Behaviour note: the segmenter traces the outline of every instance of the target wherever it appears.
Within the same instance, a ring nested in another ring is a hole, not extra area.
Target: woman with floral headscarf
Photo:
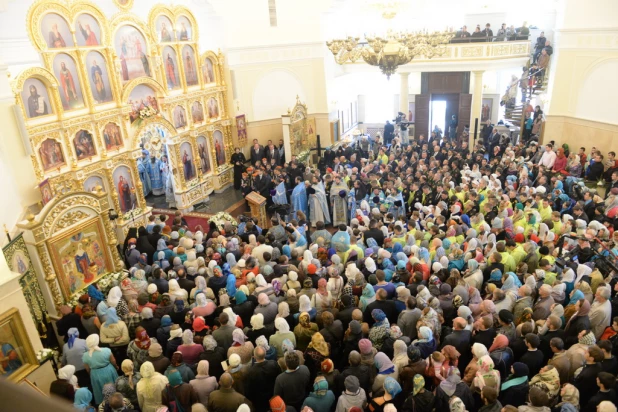
[[[164,294],[161,296],[161,300],[157,306],[154,312],[154,317],[159,319],[166,315],[170,315],[173,311],[175,306],[171,299],[171,298],[168,294]]]
[[[381,309],[374,309],[371,313],[372,318],[374,319],[374,323],[369,332],[369,338],[374,346],[378,351],[381,350],[383,344],[390,334],[390,324],[386,315]]]
[[[492,359],[489,355],[484,355],[478,361],[478,370],[471,386],[472,390],[480,393],[486,385],[495,389],[499,392],[501,379],[500,373],[496,370],[494,370],[494,363]]]
[[[533,376],[530,382],[530,387],[537,387],[543,390],[547,395],[549,399],[549,403],[553,404],[557,397],[560,391],[560,377],[557,369],[552,365],[546,365],[541,369],[537,375]]]
[[[311,322],[309,314],[306,312],[302,312],[299,316],[299,322],[294,329],[294,334],[296,341],[296,346],[299,350],[304,351],[308,346],[311,341],[313,335],[318,332],[319,329],[316,323]]]
[[[314,379],[321,367],[321,363],[330,356],[330,348],[328,343],[324,339],[323,335],[318,332],[312,335],[311,341],[304,352],[305,364],[309,370],[311,375],[311,379]]]
[[[405,401],[402,410],[418,412],[431,412],[434,410],[435,402],[435,397],[433,393],[425,389],[425,378],[420,374],[416,374],[413,379],[413,388],[411,394],[413,396],[408,396]]]
[[[145,361],[148,356],[148,350],[152,342],[153,343],[157,343],[157,339],[149,337],[146,330],[142,327],[138,326],[135,331],[136,338],[130,342],[127,348],[127,357],[132,361],[134,365],[134,369],[138,370]]]

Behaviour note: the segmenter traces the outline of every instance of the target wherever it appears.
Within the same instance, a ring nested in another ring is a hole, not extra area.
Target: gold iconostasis
[[[129,12],[120,12],[108,19],[94,3],[80,0],[63,2],[43,0],[32,5],[27,15],[29,37],[42,56],[44,67],[30,68],[17,75],[12,86],[23,117],[32,149],[32,162],[38,181],[45,184],[44,201],[74,189],[92,192],[99,185],[110,195],[110,201],[121,216],[131,220],[147,211],[140,166],[157,167],[158,173],[151,189],[166,188],[168,174],[174,196],[173,202],[180,210],[188,210],[214,190],[231,182],[231,171],[227,162],[233,151],[231,122],[228,116],[222,54],[211,52],[199,53],[197,21],[186,7],[158,5],[153,7],[146,23]],[[143,149],[154,165],[140,165]]]

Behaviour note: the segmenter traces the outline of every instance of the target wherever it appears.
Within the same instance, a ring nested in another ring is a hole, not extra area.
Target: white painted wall
[[[580,91],[575,113],[577,117],[607,123],[618,124],[618,101],[615,96],[618,96],[618,83],[614,81],[608,81],[608,79],[615,79],[618,74],[618,57],[599,64],[593,68],[579,86]]]

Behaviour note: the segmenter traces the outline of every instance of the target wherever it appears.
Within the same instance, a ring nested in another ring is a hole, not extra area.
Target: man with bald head
[[[471,337],[472,339],[471,331],[465,329],[467,325],[467,322],[464,318],[458,317],[453,320],[453,329],[452,333],[448,334],[443,341],[441,347],[442,348],[447,345],[452,345],[460,353],[459,364],[460,372],[463,374],[465,367],[471,359]]]
[[[212,392],[209,396],[207,409],[211,412],[236,412],[241,404],[246,404],[252,407],[251,401],[244,396],[233,389],[233,377],[227,372],[222,374],[219,383],[220,389]]]
[[[245,395],[253,404],[256,410],[269,410],[269,399],[273,396],[275,380],[281,371],[276,361],[272,360],[266,360],[266,352],[263,347],[257,346],[254,350],[253,355],[255,363],[248,369],[245,379]]]

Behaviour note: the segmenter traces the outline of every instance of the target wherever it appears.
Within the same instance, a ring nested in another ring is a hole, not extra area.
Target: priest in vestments
[[[147,167],[147,171],[150,177],[151,186],[153,195],[158,196],[165,194],[165,183],[163,174],[161,170],[161,161],[154,156],[149,159],[151,160]]]
[[[142,150],[142,156],[137,162],[139,177],[142,182],[143,190],[143,194],[145,198],[151,191],[151,183],[150,176],[148,173],[150,160],[149,151],[147,150]]]
[[[347,231],[347,227],[343,226],[339,226],[339,231],[334,234],[331,239],[331,247],[335,247],[334,248],[337,254],[342,260],[342,262],[345,262],[346,252],[349,250],[351,241],[350,235]]]
[[[348,212],[347,197],[349,189],[347,185],[339,175],[335,175],[330,192],[330,197],[332,208],[332,222],[335,227],[341,224],[347,225],[347,214]]]
[[[372,208],[377,208],[379,209],[381,205],[385,202],[386,198],[383,191],[378,186],[374,186],[372,190],[372,192],[369,196],[369,203]]]
[[[386,201],[389,207],[388,212],[393,214],[394,218],[397,219],[400,215],[405,215],[405,211],[402,193],[401,190],[397,190],[391,193],[387,196]]]
[[[318,181],[315,176],[312,180],[312,184],[308,190],[309,196],[308,201],[310,212],[309,220],[310,220],[312,227],[315,227],[318,221],[322,221],[326,225],[330,224],[330,217],[326,195],[324,187],[322,183]]]
[[[306,215],[308,212],[308,205],[306,187],[305,182],[302,181],[301,177],[297,176],[295,180],[296,185],[292,192],[291,197],[291,204],[290,217],[295,219],[296,212],[299,211]]]
[[[280,178],[278,179],[279,183],[274,190],[272,191],[271,190],[272,198],[273,202],[275,205],[279,205],[288,204],[286,193],[286,189],[284,179]],[[273,191],[274,191],[274,194],[272,194]]]

